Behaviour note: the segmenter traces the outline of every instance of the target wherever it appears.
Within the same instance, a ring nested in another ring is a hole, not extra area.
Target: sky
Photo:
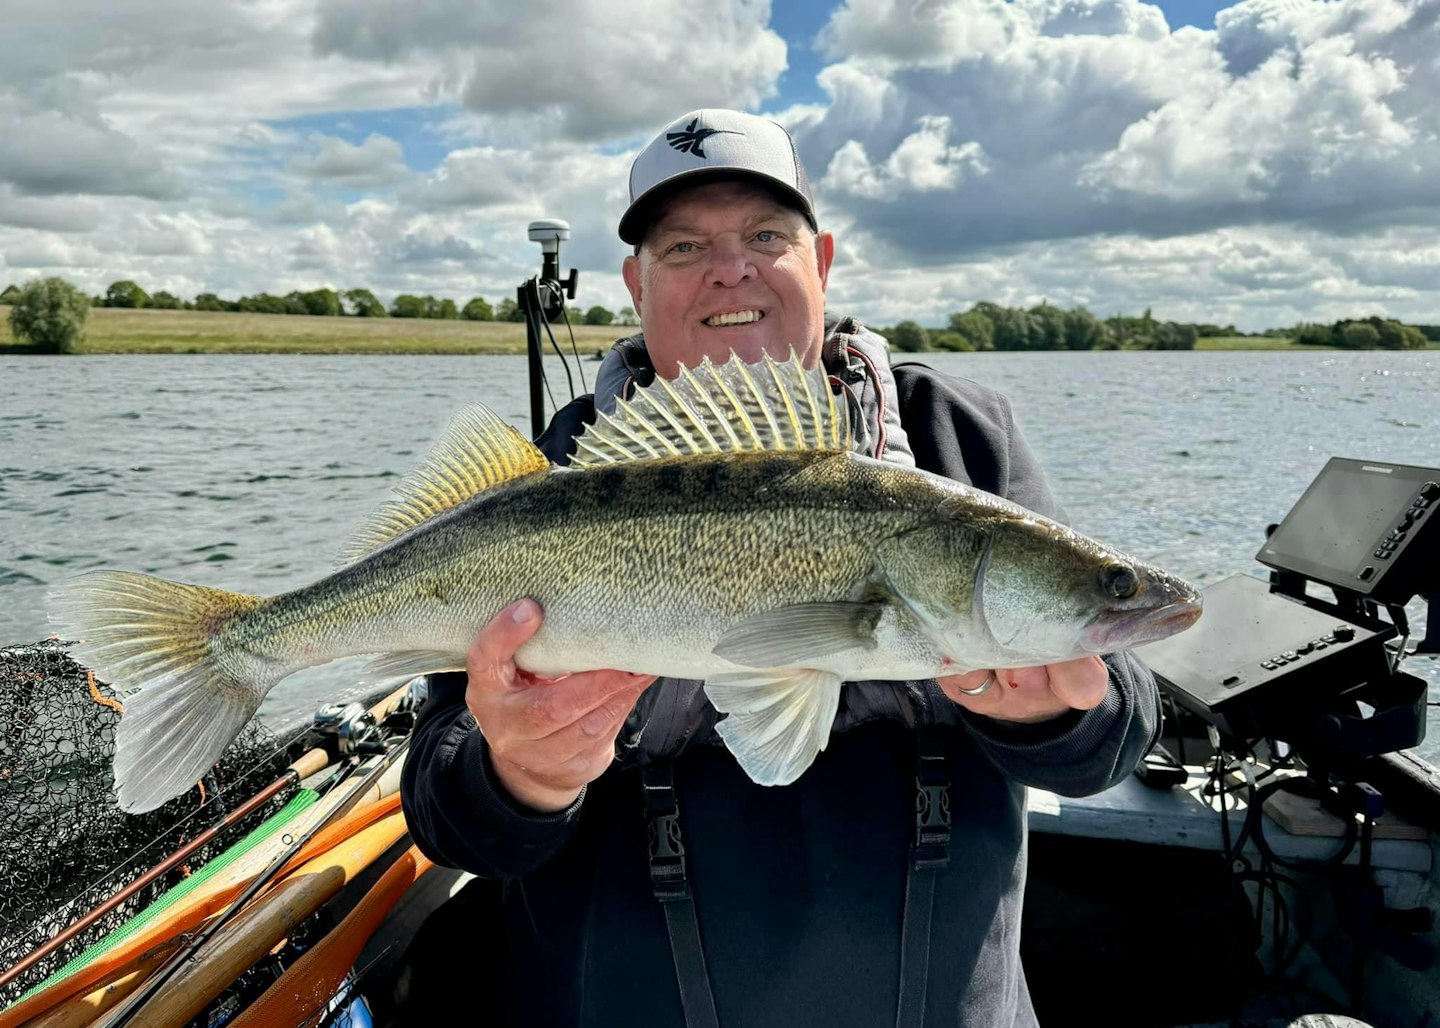
[[[1440,0],[1249,0],[1229,5],[1180,0],[843,0],[839,3],[660,0],[256,0],[197,5],[191,0],[0,0],[7,50],[0,72],[0,286],[58,274],[95,294],[119,278],[184,297],[367,287],[387,303],[401,292],[498,302],[539,269],[539,248],[525,236],[529,220],[560,217],[572,225],[561,265],[579,268],[578,305],[627,306],[619,265],[627,250],[615,234],[633,155],[677,116],[701,107],[734,107],[769,116],[791,129],[813,185],[821,224],[837,238],[828,305],[878,327],[908,318],[933,326],[975,303],[1084,305],[1101,317],[1152,310],[1157,318],[1258,329],[1378,313],[1421,324],[1440,324]]]

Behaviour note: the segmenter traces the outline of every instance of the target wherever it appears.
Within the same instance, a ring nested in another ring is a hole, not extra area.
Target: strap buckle
[[[948,849],[951,833],[950,782],[945,773],[945,760],[926,756],[921,758],[915,781],[916,792],[915,832],[911,854],[913,867],[917,869],[935,869],[948,867],[949,860]]]
[[[678,805],[673,784],[673,774],[668,766],[643,769],[642,776],[644,787],[649,853],[649,871],[655,895],[662,901],[688,898],[690,894],[685,865],[685,849],[680,829]]]

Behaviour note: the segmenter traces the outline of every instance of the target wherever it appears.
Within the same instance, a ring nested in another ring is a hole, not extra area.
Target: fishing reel
[[[311,731],[328,750],[340,756],[382,754],[388,751],[388,740],[393,736],[407,734],[414,726],[419,711],[428,698],[428,681],[423,675],[410,681],[400,695],[388,702],[382,718],[378,721],[374,712],[358,701],[342,704],[328,704],[319,708],[314,715]]]
[[[381,729],[374,716],[359,701],[346,704],[328,704],[317,709],[311,730],[320,738],[327,749],[341,756],[383,754],[386,750]]]

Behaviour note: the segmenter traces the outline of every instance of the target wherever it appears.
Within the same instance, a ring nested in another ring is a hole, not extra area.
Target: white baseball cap
[[[625,242],[636,246],[643,240],[656,207],[678,188],[698,185],[709,179],[754,178],[774,188],[804,214],[812,229],[818,230],[809,183],[789,132],[777,122],[746,113],[727,109],[702,109],[683,115],[661,132],[634,160],[629,179],[630,204],[619,224],[619,237]]]

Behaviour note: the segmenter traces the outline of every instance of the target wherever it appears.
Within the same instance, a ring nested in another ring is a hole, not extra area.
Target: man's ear
[[[622,264],[622,277],[632,299],[632,304],[638,318],[642,315],[643,285],[640,257],[632,255],[625,258]]]
[[[824,232],[816,235],[815,244],[818,275],[822,286],[822,291],[828,286],[828,273],[833,262],[834,254],[834,239],[832,233]]]

